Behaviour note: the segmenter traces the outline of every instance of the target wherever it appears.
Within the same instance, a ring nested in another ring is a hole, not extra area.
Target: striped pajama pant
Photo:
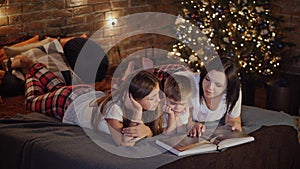
[[[30,73],[26,75],[25,88],[25,105],[28,110],[41,113],[58,118],[58,119],[62,119],[65,111],[74,99],[75,99],[82,94],[95,90],[90,85],[84,84],[80,84],[76,85],[68,86],[58,77],[54,73],[47,69],[45,65],[41,63],[37,63],[31,68]]]

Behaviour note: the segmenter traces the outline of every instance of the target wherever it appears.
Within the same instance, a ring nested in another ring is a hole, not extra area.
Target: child
[[[232,130],[237,130],[242,131],[240,114],[241,112],[241,98],[240,83],[237,68],[232,60],[228,58],[223,57],[219,58],[216,58],[209,62],[201,72],[200,77],[200,81],[199,85],[200,91],[200,107],[199,112],[193,114],[193,119],[198,121],[189,132],[189,136],[199,136],[205,131],[205,127],[203,122],[208,122],[220,120],[224,119],[225,124],[231,126]]]
[[[12,63],[12,68],[21,68],[26,73],[25,92],[25,104],[27,109],[33,111],[38,112],[61,119],[65,123],[76,124],[83,128],[95,129],[109,133],[117,145],[133,146],[138,139],[158,134],[162,132],[162,118],[157,114],[160,100],[159,93],[159,81],[153,74],[146,71],[141,71],[132,75],[130,80],[125,81],[124,85],[107,96],[102,92],[94,90],[92,86],[84,84],[75,85],[71,86],[67,86],[41,63],[36,63],[26,56],[20,55],[15,57]],[[149,114],[156,118],[145,121],[144,115]],[[96,103],[101,107],[99,109]],[[146,109],[150,111],[145,113]]]
[[[189,129],[192,122],[192,118],[191,114],[194,108],[197,108],[191,104],[193,87],[195,88],[196,82],[194,85],[194,74],[190,72],[186,71],[180,71],[168,76],[164,83],[164,91],[166,98],[167,107],[165,110],[167,117],[167,122],[166,133],[169,134],[187,133]]]
[[[107,124],[109,131],[117,145],[133,146],[135,142],[145,137],[152,137],[153,135],[157,135],[163,132],[162,123],[162,117],[160,107],[160,91],[159,80],[153,73],[143,70],[136,73],[136,72],[129,75],[118,88],[108,95],[97,100],[97,104],[100,108],[100,112],[104,112],[100,116],[98,115],[94,120],[94,125],[101,124],[101,121]],[[104,117],[105,121],[102,120]]]

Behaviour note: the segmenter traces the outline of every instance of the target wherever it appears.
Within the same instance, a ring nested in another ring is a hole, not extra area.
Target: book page
[[[162,147],[179,156],[184,155],[196,154],[210,152],[220,150],[225,148],[230,147],[249,142],[254,141],[254,137],[250,136],[238,131],[231,131],[231,127],[225,126],[221,126],[214,130],[207,131],[200,137],[189,137],[186,135],[181,135],[171,136],[163,138],[156,140],[156,143]]]
[[[175,154],[179,156],[184,155],[197,154],[205,152],[217,151],[217,146],[211,143],[203,138],[199,137],[189,137],[186,135],[177,135],[179,136],[174,136],[156,140],[156,143],[166,149]]]
[[[230,147],[248,142],[253,141],[254,141],[254,137],[248,135],[242,132],[236,131],[232,131],[230,127],[226,126],[220,126],[222,127],[218,127],[212,135],[211,134],[209,141],[217,145],[219,149]]]
[[[234,138],[228,139],[221,141],[218,145],[218,149],[222,149],[224,148],[236,146],[242,144],[249,142],[254,141],[254,137],[244,137],[242,138]]]
[[[173,147],[179,151],[183,151],[197,146],[197,147],[204,144],[211,144],[211,143],[203,138],[199,137],[195,138],[186,136],[178,143]]]
[[[178,153],[179,156],[185,155],[200,154],[205,153],[218,152],[217,150],[217,146],[215,144],[207,143],[202,143],[204,144],[200,144],[191,148],[185,150]]]

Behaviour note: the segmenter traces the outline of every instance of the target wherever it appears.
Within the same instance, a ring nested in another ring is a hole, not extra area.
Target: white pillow
[[[58,40],[56,39],[51,42],[38,47],[36,47],[21,53],[23,55],[25,55],[37,62],[45,64],[48,69],[52,71],[52,72],[63,80],[67,85],[71,84],[72,76],[75,77],[73,72],[66,61],[66,60],[63,54],[63,48]],[[24,75],[21,71],[17,70],[13,70],[13,74],[20,79],[25,80],[25,76]],[[76,78],[75,79],[76,83],[77,83],[81,80],[80,79]],[[7,60],[3,62],[7,64]]]

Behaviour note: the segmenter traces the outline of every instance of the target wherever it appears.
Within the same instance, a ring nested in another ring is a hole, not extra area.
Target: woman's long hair
[[[111,93],[103,97],[98,99],[96,102],[99,107],[102,114],[104,114],[110,109],[111,109],[113,104],[118,104],[123,112],[123,126],[128,128],[132,114],[132,109],[125,106],[124,102],[124,94],[127,90],[135,100],[139,100],[150,94],[157,85],[159,85],[159,79],[152,73],[143,69],[142,71],[136,72],[127,77],[119,87]],[[161,106],[159,106],[155,111],[151,111],[143,112],[143,120],[145,124],[151,129],[154,135],[162,133],[162,113]],[[101,116],[97,117],[95,115],[94,125],[96,126],[100,121]],[[130,98],[125,98],[126,100]]]
[[[229,58],[225,57],[217,57],[211,61],[201,70],[200,77],[200,85],[199,83],[200,89],[200,97],[204,96],[203,88],[202,83],[208,72],[212,70],[220,71],[225,73],[227,80],[226,97],[226,102],[227,106],[226,113],[231,113],[239,97],[240,85],[240,81],[238,75],[238,70],[234,62],[234,61]]]

